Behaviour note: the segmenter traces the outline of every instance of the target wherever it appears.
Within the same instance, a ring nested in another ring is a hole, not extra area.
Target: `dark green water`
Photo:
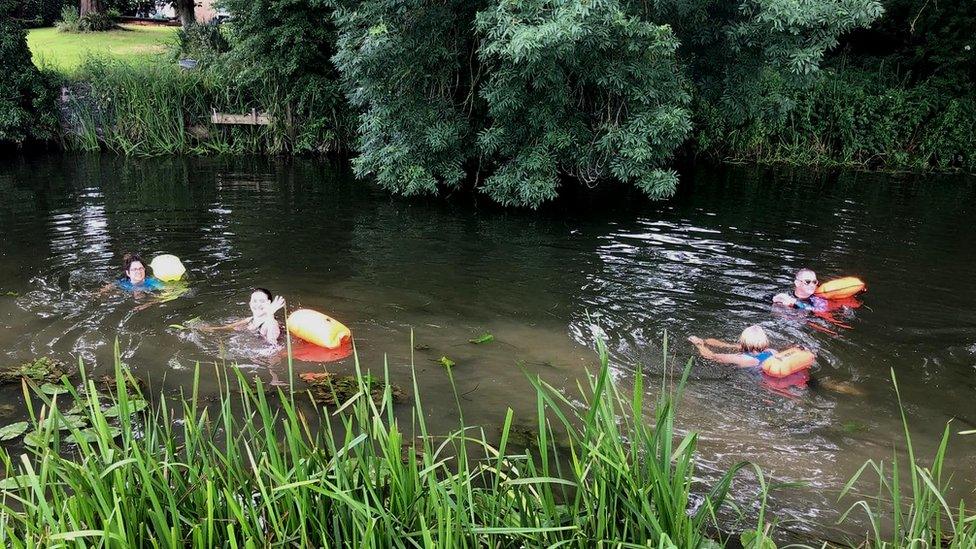
[[[275,354],[245,334],[221,337],[170,329],[192,317],[218,323],[245,316],[250,287],[258,285],[284,294],[290,307],[309,306],[336,317],[352,328],[363,366],[380,370],[387,356],[393,380],[409,384],[410,334],[428,349],[415,352],[420,389],[434,429],[456,428],[458,415],[444,370],[434,360],[451,357],[466,420],[496,430],[509,406],[528,425],[535,412],[535,398],[521,368],[573,393],[577,379],[596,366],[593,334],[605,332],[617,376],[625,386],[638,368],[648,374],[655,394],[663,376],[661,340],[666,330],[671,338],[667,369],[680,368],[694,349],[683,340],[690,334],[734,339],[746,324],[761,323],[780,347],[799,342],[819,352],[814,374],[822,385],[786,397],[759,387],[756,379],[726,367],[701,363],[695,367],[681,413],[684,428],[700,431],[704,469],[727,467],[739,459],[754,460],[778,480],[805,480],[809,486],[777,493],[770,504],[777,516],[831,524],[850,502],[837,504],[836,492],[866,459],[889,459],[893,448],[901,449],[898,413],[889,377],[892,368],[898,376],[921,456],[932,455],[946,421],[954,417],[953,432],[976,428],[976,240],[972,232],[976,186],[970,179],[711,167],[685,174],[678,197],[655,204],[635,195],[567,200],[539,212],[506,211],[459,196],[444,200],[401,200],[353,180],[338,168],[314,162],[272,163],[261,160],[122,160],[105,156],[57,156],[0,160],[0,295],[0,316],[0,362],[13,364],[44,354],[71,361],[80,357],[103,373],[110,369],[113,343],[118,338],[126,362],[158,388],[170,391],[189,385],[195,362],[225,358],[268,380],[270,367],[284,374],[285,365],[267,357]],[[775,311],[768,303],[802,265],[814,268],[821,279],[857,274],[870,284],[860,309],[838,315],[849,328],[833,328],[837,336],[814,329],[805,316]],[[179,254],[191,272],[191,290],[181,298],[137,311],[131,295],[95,296],[97,289],[118,276],[120,255],[130,250]],[[964,498],[976,485],[976,437],[953,437],[949,467]],[[19,387],[0,391],[2,401],[20,404]],[[496,336],[491,344],[473,345],[466,341],[486,331]],[[352,372],[351,359],[328,365],[336,373]],[[320,370],[322,365],[297,362],[297,372]]]

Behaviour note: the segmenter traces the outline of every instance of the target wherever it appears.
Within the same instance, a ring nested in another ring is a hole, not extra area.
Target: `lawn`
[[[69,73],[75,71],[87,55],[100,55],[132,61],[148,61],[166,53],[167,45],[172,42],[178,27],[133,25],[122,25],[120,29],[106,32],[84,33],[63,33],[54,28],[43,28],[31,30],[28,35],[28,44],[33,56],[33,60],[36,66],[54,68]]]

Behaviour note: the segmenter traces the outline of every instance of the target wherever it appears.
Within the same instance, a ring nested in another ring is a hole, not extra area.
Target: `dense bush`
[[[964,168],[970,170],[976,169],[976,97],[957,96],[944,81],[930,80],[913,85],[907,85],[862,69],[848,69],[841,71],[830,71],[814,85],[791,97],[791,109],[775,113],[777,106],[770,106],[770,115],[736,123],[716,106],[702,105],[697,138],[699,148],[730,158],[808,164],[848,164],[897,169]],[[770,78],[764,84],[763,91],[768,98],[782,95],[781,82]]]
[[[0,142],[20,144],[29,139],[46,140],[54,137],[57,126],[57,120],[53,77],[41,73],[33,64],[26,40],[26,34],[21,25],[23,12],[19,11],[21,6],[17,0],[0,0],[0,72],[3,76],[0,80]]]
[[[97,32],[111,30],[117,27],[117,23],[120,16],[116,10],[109,10],[101,12],[91,11],[80,17],[78,10],[73,6],[64,6],[61,13],[61,19],[55,24],[59,31],[64,32]]]
[[[51,26],[61,17],[62,11],[65,7],[78,4],[76,0],[23,0],[23,17],[26,25],[33,27]]]
[[[231,46],[221,30],[225,26],[218,24],[208,23],[206,24],[194,24],[187,27],[182,27],[177,31],[175,52],[178,56],[192,58],[203,62],[212,63],[216,62],[220,55],[229,51]]]
[[[255,90],[252,101],[272,113],[282,125],[281,140],[276,149],[296,152],[315,151],[334,151],[347,146],[354,140],[354,118],[344,98],[337,73],[332,62],[337,38],[333,15],[334,0],[226,0],[225,6],[234,16],[230,37],[233,48],[223,61],[223,69],[242,90]]]

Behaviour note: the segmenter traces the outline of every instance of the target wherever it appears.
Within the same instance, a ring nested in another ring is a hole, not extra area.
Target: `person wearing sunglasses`
[[[794,281],[794,288],[792,294],[784,293],[777,294],[773,299],[773,303],[796,308],[802,310],[819,311],[826,310],[827,304],[826,300],[814,295],[819,283],[815,272],[806,268],[802,268],[796,274]]]

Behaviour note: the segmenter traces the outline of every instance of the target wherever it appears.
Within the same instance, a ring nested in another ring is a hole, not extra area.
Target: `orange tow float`
[[[825,282],[818,287],[814,295],[829,300],[837,300],[851,297],[865,290],[865,283],[857,277],[849,276]]]
[[[779,352],[762,362],[762,369],[765,374],[774,378],[784,378],[802,370],[809,369],[814,362],[815,358],[814,354],[804,349],[794,347]]]

